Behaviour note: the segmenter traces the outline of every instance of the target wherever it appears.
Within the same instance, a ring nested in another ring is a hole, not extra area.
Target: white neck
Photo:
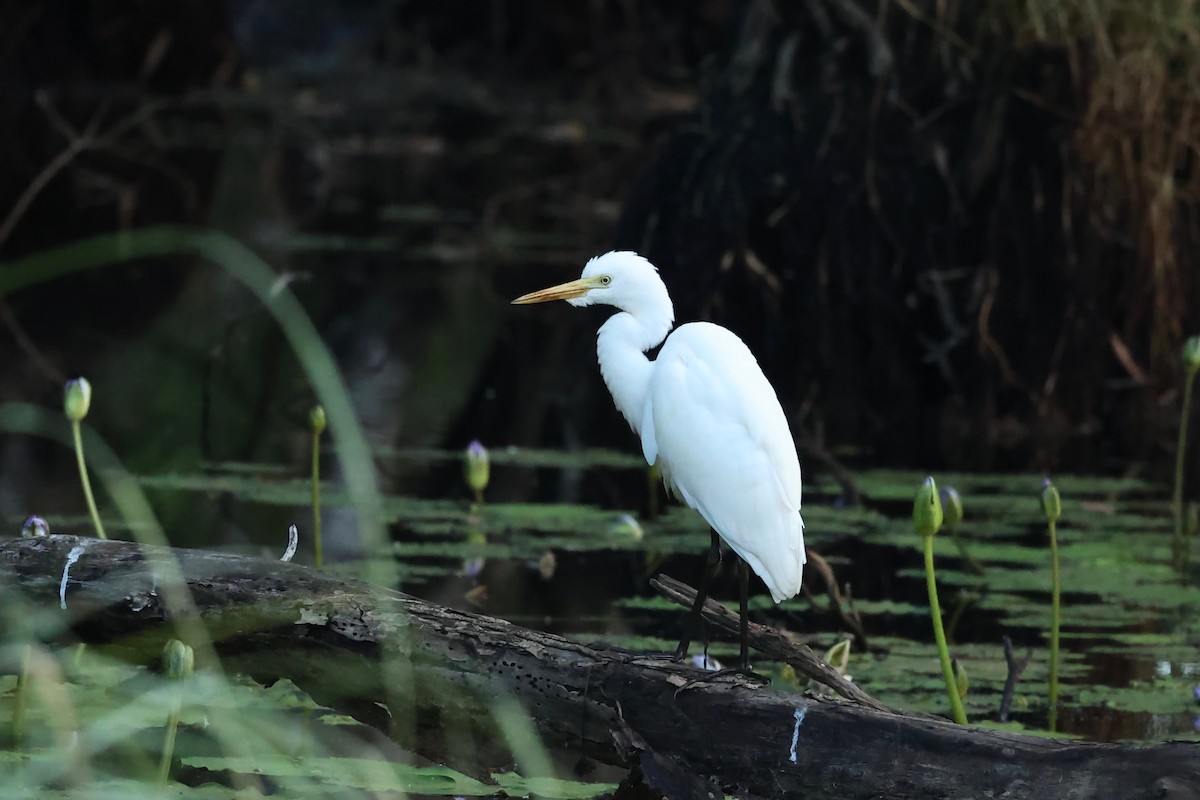
[[[668,314],[651,314],[645,322],[628,312],[620,312],[609,318],[599,329],[597,340],[597,354],[602,375],[616,406],[634,430],[639,433],[653,366],[644,353],[663,341],[672,326],[673,314],[667,299]]]

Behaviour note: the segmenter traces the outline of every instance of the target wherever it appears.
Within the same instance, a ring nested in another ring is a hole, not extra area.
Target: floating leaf
[[[571,800],[590,798],[617,790],[617,784],[592,784],[546,777],[534,777],[526,778],[511,772],[495,773],[490,777],[509,795],[515,797],[524,797],[533,796]]]
[[[283,782],[289,795],[303,792],[306,784],[315,789],[329,791],[329,785],[354,788],[375,792],[385,791],[444,796],[487,796],[496,793],[496,786],[490,786],[444,766],[419,767],[389,761],[366,759],[313,757],[295,758],[279,754],[267,754],[254,756],[190,756],[180,759],[184,766],[221,772],[269,776]]]

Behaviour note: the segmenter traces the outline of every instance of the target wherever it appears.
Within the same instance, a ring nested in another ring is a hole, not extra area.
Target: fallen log
[[[131,543],[58,535],[0,542],[0,600],[61,610],[70,635],[139,663],[156,662],[162,643],[184,624],[188,603],[165,603],[172,565],[177,564],[197,618],[210,632],[225,669],[241,671],[263,682],[288,677],[318,700],[391,732],[406,746],[438,757],[440,733],[451,718],[483,722],[498,705],[515,698],[547,742],[616,765],[638,765],[650,783],[676,797],[705,796],[721,790],[748,797],[863,798],[1191,798],[1200,788],[1200,744],[1178,743],[1144,746],[1066,742],[959,726],[944,720],[891,713],[872,701],[829,700],[767,690],[736,677],[677,691],[696,670],[605,646],[582,644],[297,565],[208,551],[146,547]]]

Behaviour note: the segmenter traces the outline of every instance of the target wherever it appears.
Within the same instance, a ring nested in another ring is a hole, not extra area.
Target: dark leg
[[[704,575],[691,611],[685,624],[682,637],[674,655],[673,660],[677,662],[682,660],[686,655],[693,636],[701,631],[702,619],[701,610],[707,597],[710,586],[720,564],[721,559],[720,540],[718,535],[714,529],[711,533],[711,544],[707,557]]]
[[[723,676],[734,674],[739,674],[765,684],[770,683],[770,680],[750,670],[749,663],[748,599],[749,568],[745,561],[738,557],[738,573],[740,588],[740,666],[708,672],[690,680],[676,691],[675,695],[701,683],[706,683]]]
[[[748,597],[749,569],[747,563],[739,557],[738,562],[738,574],[740,586],[740,664],[742,670],[749,671]]]

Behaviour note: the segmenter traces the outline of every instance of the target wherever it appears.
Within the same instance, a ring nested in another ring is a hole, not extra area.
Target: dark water
[[[695,585],[701,573],[709,533],[698,515],[652,493],[636,457],[605,453],[573,454],[496,450],[493,478],[518,471],[559,491],[564,482],[593,487],[611,482],[628,490],[626,508],[579,504],[470,504],[465,486],[451,499],[390,498],[392,549],[405,591],[577,639],[662,651],[674,648],[685,612],[652,595],[647,579],[660,571]],[[1151,740],[1196,735],[1200,673],[1200,595],[1193,568],[1188,585],[1170,568],[1170,522],[1163,488],[1127,480],[1059,476],[1065,512],[1059,528],[1063,588],[1060,732],[1094,740]],[[1038,503],[1041,475],[937,475],[960,491],[966,510],[960,538],[987,574],[977,577],[945,531],[936,540],[939,592],[952,652],[970,679],[965,705],[972,722],[996,721],[1007,673],[1002,637],[1012,639],[1015,659],[1027,661],[1012,698],[1009,719],[1036,731],[1046,727],[1050,567],[1045,526]],[[847,671],[866,691],[897,707],[949,714],[929,619],[919,540],[911,526],[911,498],[923,476],[915,472],[874,471],[857,475],[867,507],[844,507],[837,485],[819,479],[805,487],[806,544],[830,563],[840,586],[848,586],[867,637],[867,650],[854,646]],[[147,479],[151,492],[205,491],[227,503],[230,518],[245,521],[288,516],[306,520],[307,482],[219,470],[205,477]],[[774,605],[757,579],[752,582],[754,620],[789,630],[822,652],[851,634],[829,607],[823,586],[810,567],[806,581],[814,593]],[[394,469],[459,470],[459,453],[424,450],[390,453]],[[737,594],[730,558],[714,583],[714,596],[733,605]],[[708,652],[719,661],[735,657],[735,643],[712,640]],[[343,497],[329,493],[325,506],[335,509]],[[650,502],[663,505],[657,517],[649,517]],[[777,665],[756,663],[757,669],[772,674]],[[776,687],[798,688],[777,675]],[[354,562],[335,567],[354,572]]]

